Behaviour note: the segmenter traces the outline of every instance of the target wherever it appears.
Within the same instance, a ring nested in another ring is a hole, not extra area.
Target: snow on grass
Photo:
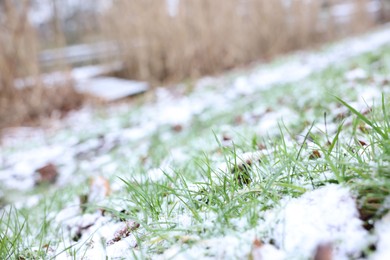
[[[350,259],[350,257],[359,257],[360,253],[370,243],[369,234],[363,227],[356,208],[356,202],[348,188],[337,185],[331,185],[306,193],[302,197],[281,201],[281,205],[274,209],[265,213],[264,221],[260,221],[258,225],[260,230],[252,230],[242,233],[235,233],[225,236],[197,242],[187,250],[181,245],[174,246],[156,259],[165,259],[173,257],[177,259],[194,259],[198,257],[206,259],[234,258],[241,259],[251,255],[255,257],[264,257],[255,259],[308,259],[312,257],[319,246],[328,244],[332,245],[334,259]],[[268,243],[261,245],[257,248],[251,248],[252,242],[256,240],[261,233],[267,234],[267,240],[272,240],[275,246]]]
[[[332,95],[341,97],[357,110],[385,128],[381,106],[386,107],[388,103],[380,104],[381,95],[388,99],[389,49],[375,49],[390,42],[389,28],[335,45],[318,53],[301,53],[274,64],[261,66],[248,72],[235,72],[223,77],[201,79],[187,96],[181,89],[157,89],[154,101],[118,105],[104,109],[85,108],[44,129],[9,129],[2,140],[0,178],[2,187],[0,205],[7,205],[1,212],[10,212],[10,204],[16,207],[18,216],[12,219],[20,224],[13,226],[6,214],[1,217],[2,236],[22,234],[24,239],[17,239],[15,255],[44,254],[48,257],[98,259],[102,256],[132,258],[139,257],[188,259],[193,258],[231,258],[262,257],[266,259],[307,259],[313,257],[319,245],[331,244],[335,259],[358,257],[377,239],[378,259],[385,253],[388,224],[385,217],[375,224],[374,232],[364,230],[357,207],[364,204],[349,186],[360,185],[359,177],[378,179],[377,172],[386,166],[386,157],[380,157],[386,146],[372,127],[353,116],[350,110],[336,102]],[[48,163],[56,164],[59,174],[57,183],[42,187],[35,182],[36,170]],[[8,198],[16,189],[28,196]],[[349,59],[368,51],[373,52],[350,61]],[[25,220],[29,229],[20,228]],[[0,256],[6,251],[0,244]],[[39,243],[34,238],[39,234]],[[29,248],[39,248],[33,252]]]
[[[338,185],[331,185],[306,193],[298,198],[281,202],[281,207],[266,213],[265,222],[263,225],[270,229],[270,236],[275,242],[278,247],[282,249],[289,258],[302,258],[307,259],[314,255],[318,246],[328,244],[334,246],[334,259],[349,259],[349,257],[359,257],[360,253],[370,242],[367,238],[369,234],[363,227],[356,206],[356,202],[348,189]]]

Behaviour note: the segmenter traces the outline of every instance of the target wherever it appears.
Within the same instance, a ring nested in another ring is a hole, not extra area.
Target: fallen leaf
[[[229,141],[233,139],[228,135],[226,134],[223,134],[222,139],[224,141]]]
[[[244,123],[244,119],[243,116],[239,115],[240,116],[236,116],[234,119],[234,124],[236,125],[240,125]]]
[[[336,120],[334,121],[341,121],[348,117],[349,115],[349,114],[345,112],[343,113],[338,113],[335,118]]]
[[[36,182],[36,184],[46,183],[50,183],[53,184],[57,180],[58,174],[57,167],[51,163],[48,164],[36,170],[39,174],[39,176]]]
[[[321,155],[319,151],[317,150],[313,150],[309,157],[310,160],[321,158]]]
[[[183,130],[183,126],[179,124],[175,124],[177,125],[172,126],[172,130],[176,132],[181,132]]]
[[[333,259],[332,255],[333,249],[331,244],[322,244],[318,246],[315,253],[314,260],[331,260]]]
[[[364,115],[367,115],[371,113],[372,112],[372,108],[369,108],[365,110],[361,113]]]
[[[142,165],[144,165],[148,162],[149,158],[149,156],[148,155],[144,155],[140,157],[140,161]]]
[[[385,86],[390,84],[390,80],[388,79],[384,79],[382,82],[382,86]]]
[[[363,146],[367,146],[367,143],[361,140],[358,140],[359,144]]]
[[[260,240],[261,239],[255,238],[252,244],[252,248],[259,248],[263,246],[263,242]]]

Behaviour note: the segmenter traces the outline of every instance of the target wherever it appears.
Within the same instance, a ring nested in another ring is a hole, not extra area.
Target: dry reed
[[[101,16],[103,36],[96,30],[96,38],[118,42],[121,53],[116,57],[124,63],[123,77],[142,80],[158,84],[170,81],[177,81],[212,74],[260,60],[268,59],[282,53],[308,47],[330,41],[342,36],[363,31],[372,26],[374,21],[370,19],[365,7],[369,0],[324,0],[320,1],[290,0],[180,0],[176,16],[171,16],[167,10],[165,0],[115,0],[113,6]],[[30,0],[0,0],[0,127],[24,122],[50,113],[55,110],[67,110],[81,104],[82,98],[73,89],[70,81],[64,81],[62,86],[47,88],[42,79],[38,56],[40,42],[34,28],[29,23],[28,17]],[[355,11],[346,23],[340,24],[335,20],[330,11],[333,5],[346,2],[354,4]],[[21,89],[14,86],[16,80],[30,86]]]
[[[352,2],[357,10],[347,24],[337,24],[329,12],[331,6],[340,2],[347,2],[338,0],[311,1],[293,0],[289,1],[275,0],[181,0],[176,15],[171,17],[167,11],[165,0],[117,0],[110,10],[106,12],[103,18],[103,29],[109,39],[119,42],[121,50],[120,58],[125,65],[124,76],[135,79],[147,80],[157,83],[172,80],[179,80],[214,73],[257,60],[270,58],[278,54],[322,43],[336,38],[367,29],[371,24],[366,21],[365,5],[368,0],[359,0]]]
[[[11,1],[13,0],[5,0],[0,5],[0,114],[0,129],[7,126],[18,124],[22,124],[46,115],[50,115],[53,111],[58,110],[62,111],[71,109],[81,104],[82,98],[73,89],[69,81],[65,81],[60,84],[62,86],[51,86],[50,88],[44,85],[42,80],[38,58],[39,46],[39,42],[34,30],[30,25],[28,20],[29,0]]]

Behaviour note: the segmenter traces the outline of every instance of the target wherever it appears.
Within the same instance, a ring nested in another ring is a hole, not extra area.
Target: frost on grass
[[[363,227],[356,207],[356,203],[348,188],[335,185],[328,185],[328,186],[306,193],[299,198],[283,202],[281,207],[271,211],[266,214],[264,226],[268,230],[270,238],[289,256],[308,258],[313,256],[317,247],[324,244],[331,244],[334,250],[334,255],[335,259],[347,259],[350,257],[358,257],[360,253],[368,244],[367,238],[369,234]]]

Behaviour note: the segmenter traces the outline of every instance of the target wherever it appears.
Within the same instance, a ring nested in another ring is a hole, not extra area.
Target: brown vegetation
[[[253,61],[270,58],[278,54],[326,42],[353,33],[364,31],[374,23],[369,19],[365,7],[368,1],[364,0],[353,1],[355,12],[345,24],[336,23],[330,12],[330,7],[339,2],[345,3],[350,1],[325,0],[321,1],[245,0],[181,0],[176,16],[170,16],[165,5],[165,0],[118,0],[102,19],[104,30],[109,39],[119,42],[121,50],[120,57],[125,65],[125,76],[131,78],[152,81],[160,83],[169,80],[180,80],[191,77],[214,73],[243,64],[247,64]]]
[[[69,110],[81,104],[82,98],[74,90],[69,81],[61,82],[60,86],[56,85],[50,87],[44,86],[41,76],[40,67],[38,59],[39,46],[39,42],[34,30],[30,25],[28,20],[29,0],[16,1],[7,0],[0,3],[0,108],[0,128],[11,125],[23,123],[42,116],[49,115],[55,110]]]

